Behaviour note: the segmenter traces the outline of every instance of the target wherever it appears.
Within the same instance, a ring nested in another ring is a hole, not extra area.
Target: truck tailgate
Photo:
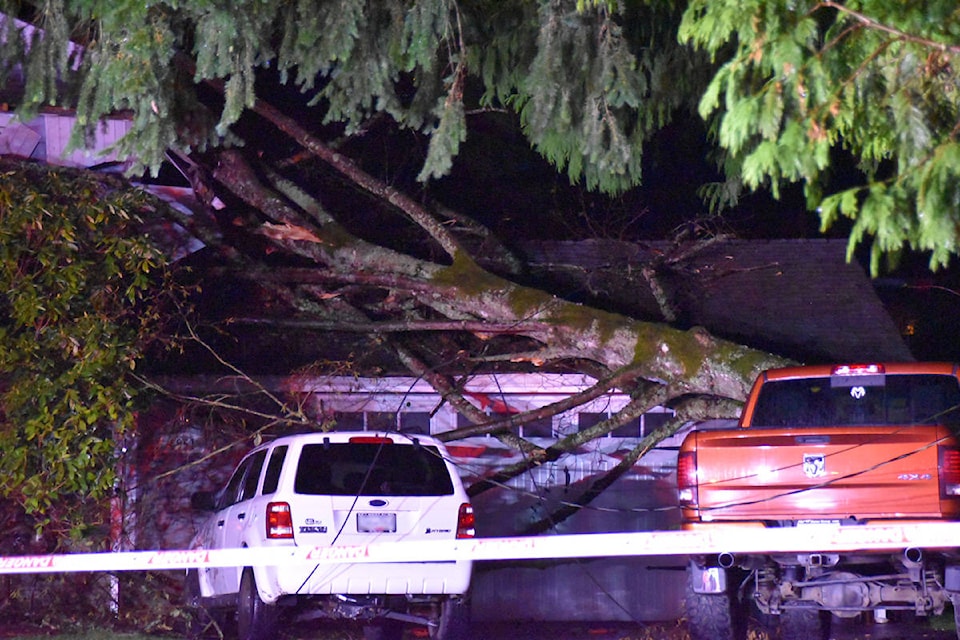
[[[778,520],[908,518],[941,517],[937,442],[946,435],[944,430],[935,426],[845,426],[841,428],[744,428],[733,430],[696,432],[699,504],[702,520]]]

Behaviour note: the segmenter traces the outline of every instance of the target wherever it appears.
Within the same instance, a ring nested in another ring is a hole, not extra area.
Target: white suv
[[[469,538],[474,536],[473,512],[458,474],[442,444],[434,438],[394,433],[352,432],[320,432],[282,437],[253,449],[245,456],[222,491],[195,494],[193,507],[212,511],[194,540],[193,547],[209,549],[298,545],[314,547],[364,544],[375,542]],[[411,562],[208,568],[188,571],[186,589],[189,604],[194,611],[193,635],[205,628],[227,628],[236,613],[236,630],[241,640],[261,640],[274,637],[284,612],[284,619],[353,619],[363,622],[365,639],[400,638],[403,622],[426,624],[430,638],[452,640],[466,634],[465,602],[472,571],[471,561]]]

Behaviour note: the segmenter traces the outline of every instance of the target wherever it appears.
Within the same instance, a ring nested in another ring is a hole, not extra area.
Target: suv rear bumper
[[[462,595],[468,592],[472,571],[472,561],[434,562],[333,564],[306,566],[301,569],[269,567],[255,569],[262,599],[266,602],[273,602],[285,595],[406,595],[410,596],[431,595]]]

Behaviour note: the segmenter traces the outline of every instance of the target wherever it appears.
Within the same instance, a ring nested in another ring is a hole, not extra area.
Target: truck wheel
[[[237,612],[237,628],[239,640],[274,640],[278,619],[277,607],[263,602],[259,594],[252,569],[246,568],[242,573],[238,595]]]
[[[960,640],[960,597],[953,594],[950,595],[950,600],[953,604],[953,624],[957,631],[957,640]]]
[[[790,608],[783,610],[780,616],[780,634],[781,640],[823,640],[826,636],[827,625],[821,612],[816,609]]]
[[[439,606],[439,615],[436,621],[436,626],[428,626],[428,635],[431,640],[468,640],[470,628],[469,604],[465,601],[458,598],[445,598]]]
[[[728,593],[710,594],[696,594],[688,584],[686,598],[686,613],[688,629],[691,640],[743,640],[746,635],[738,611],[735,598]]]
[[[951,591],[950,598],[954,614],[955,627],[958,640],[960,640],[960,594]]]

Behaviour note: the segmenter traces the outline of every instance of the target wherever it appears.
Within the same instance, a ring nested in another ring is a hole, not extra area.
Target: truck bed
[[[845,426],[839,427],[798,428],[782,427],[746,427],[729,430],[695,432],[696,464],[699,475],[699,508],[702,521],[762,519],[772,525],[788,525],[798,521],[944,518],[944,509],[953,510],[941,501],[937,475],[938,444],[949,436],[944,428],[930,425],[896,426]]]

